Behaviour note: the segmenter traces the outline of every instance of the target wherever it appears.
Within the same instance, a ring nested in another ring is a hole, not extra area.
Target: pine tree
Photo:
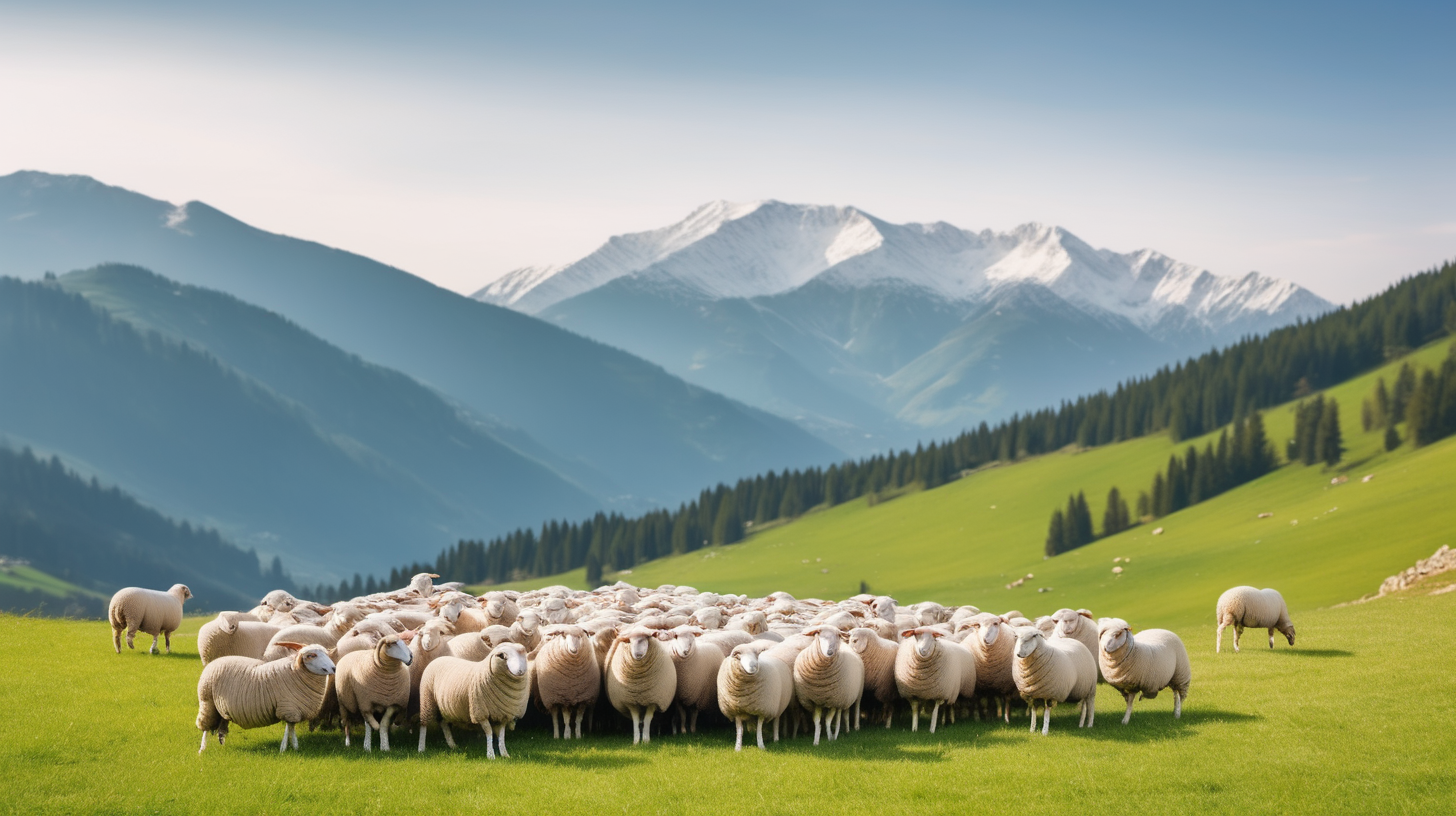
[[[1384,449],[1387,451],[1392,451],[1399,447],[1402,441],[1400,436],[1396,429],[1394,424],[1389,424],[1386,428],[1384,436]]]
[[[1079,491],[1076,497],[1075,507],[1076,511],[1077,535],[1078,546],[1082,546],[1091,542],[1095,539],[1092,516],[1083,491]]]
[[[1427,370],[1422,375],[1411,393],[1406,409],[1407,435],[1413,446],[1418,448],[1433,442],[1439,437],[1438,426],[1437,401],[1439,397],[1438,384],[1433,372]]]
[[[1318,424],[1315,443],[1315,455],[1327,466],[1335,466],[1340,460],[1344,451],[1339,421],[1337,401],[1332,398],[1323,402],[1323,409]]]
[[[1051,517],[1048,534],[1045,544],[1045,556],[1050,557],[1060,554],[1065,546],[1066,536],[1066,522],[1064,513],[1060,508],[1053,512]]]
[[[586,583],[589,587],[595,588],[601,585],[603,568],[602,567],[601,560],[596,550],[590,550],[587,555],[585,566],[586,573],[585,577]]]
[[[723,545],[735,543],[743,538],[743,526],[738,514],[734,491],[725,491],[719,504],[713,528],[712,537],[714,545]]]
[[[1113,486],[1108,493],[1106,509],[1104,513],[1103,530],[1103,537],[1114,535],[1130,527],[1126,502],[1122,498],[1118,488]]]

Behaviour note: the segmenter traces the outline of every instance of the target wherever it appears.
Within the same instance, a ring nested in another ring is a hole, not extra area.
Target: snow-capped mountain
[[[1006,232],[966,230],[946,223],[892,224],[851,207],[813,206],[764,201],[745,204],[715,202],[701,207],[679,223],[654,231],[617,236],[574,264],[517,269],[478,291],[475,298],[529,313],[659,363],[674,374],[797,421],[847,450],[874,449],[1039,407],[1094,390],[1250,333],[1261,332],[1325,311],[1332,305],[1297,285],[1253,272],[1238,278],[1220,276],[1147,249],[1127,253],[1095,248],[1064,229],[1031,223]]]
[[[1223,277],[1147,249],[1125,254],[1092,247],[1064,229],[1032,223],[1004,233],[968,231],[946,223],[893,225],[852,207],[793,205],[772,201],[737,204],[719,201],[703,206],[678,223],[662,229],[613,237],[586,258],[561,266],[532,266],[511,272],[476,293],[475,298],[533,314],[623,277],[634,276],[681,288],[706,299],[766,297],[783,294],[816,279],[857,288],[885,283],[922,288],[952,302],[982,302],[999,286],[1036,283],[1085,311],[1120,316],[1151,332],[1173,314],[1216,332],[1226,324],[1291,311],[1302,317],[1330,308],[1330,304],[1292,283],[1252,272],[1240,278]]]

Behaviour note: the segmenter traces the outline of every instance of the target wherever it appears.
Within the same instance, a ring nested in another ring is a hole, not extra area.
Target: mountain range
[[[973,232],[944,223],[895,225],[852,207],[797,205],[773,201],[738,204],[719,201],[703,206],[676,224],[653,231],[614,236],[590,255],[567,265],[524,267],[500,277],[473,295],[479,300],[519,310],[651,360],[687,380],[796,421],[848,452],[863,453],[1035,409],[1237,339],[1328,311],[1333,305],[1294,283],[1252,272],[1238,278],[1224,277],[1146,249],[1125,254],[1093,247],[1062,228],[1029,223],[1007,232]]]

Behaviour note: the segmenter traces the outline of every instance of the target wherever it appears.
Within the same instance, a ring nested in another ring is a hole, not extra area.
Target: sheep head
[[[1099,625],[1099,640],[1102,650],[1108,654],[1114,654],[1122,650],[1133,639],[1129,624],[1125,620],[1114,618],[1104,618]]]
[[[168,594],[178,597],[180,601],[184,602],[194,596],[186,585],[178,583],[173,585],[168,591]]]
[[[1019,658],[1025,659],[1031,656],[1042,644],[1045,639],[1045,634],[1035,627],[1028,626],[1017,628],[1016,633],[1015,655]]]
[[[750,676],[757,673],[760,663],[759,651],[747,643],[734,648],[730,659],[737,660],[742,671]]]
[[[512,642],[500,644],[493,649],[487,660],[493,662],[499,661],[512,676],[521,677],[525,675],[528,669],[527,653],[523,646]]]
[[[805,631],[803,634],[815,638],[816,646],[825,658],[833,658],[837,653],[841,642],[840,631],[835,627],[828,625],[823,625]]]
[[[385,657],[395,659],[407,666],[412,663],[412,655],[409,646],[409,642],[414,636],[411,630],[404,633],[382,637],[376,647],[376,662],[382,665]]]
[[[1286,636],[1288,643],[1291,647],[1295,645],[1295,636],[1296,634],[1294,625],[1291,623],[1286,626],[1279,628],[1279,631]]]
[[[896,620],[897,604],[895,600],[887,596],[881,596],[876,598],[871,604],[871,610],[879,617],[892,623]]]
[[[281,641],[276,644],[289,650],[297,652],[295,659],[295,668],[304,670],[316,675],[333,675],[335,671],[335,664],[323,647],[316,644],[306,645],[289,641]]]
[[[946,633],[927,627],[919,628],[906,630],[901,633],[902,639],[914,638],[916,640],[915,651],[922,659],[931,657],[936,648],[935,640]]]

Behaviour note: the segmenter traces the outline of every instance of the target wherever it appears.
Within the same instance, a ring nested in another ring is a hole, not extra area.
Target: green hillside
[[[753,594],[782,590],[804,597],[839,598],[858,593],[860,583],[908,602],[923,599],[1040,614],[1068,605],[1126,617],[1141,626],[1211,624],[1213,602],[1222,590],[1241,583],[1280,587],[1295,609],[1322,607],[1360,596],[1447,541],[1456,513],[1450,502],[1449,474],[1456,471],[1456,438],[1414,451],[1407,445],[1385,454],[1380,431],[1361,432],[1359,406],[1381,375],[1391,384],[1402,360],[1324,391],[1339,401],[1347,454],[1336,469],[1291,465],[1209,501],[1047,561],[1041,554],[1048,516],[1071,492],[1085,490],[1099,520],[1106,491],[1115,484],[1131,499],[1150,485],[1154,472],[1192,443],[1201,449],[1211,436],[1175,445],[1162,434],[1084,451],[1065,451],[975,473],[940,488],[869,506],[863,499],[806,516],[732,544],[650,562],[618,577],[639,585],[688,584],[702,589]],[[1278,449],[1293,431],[1293,403],[1264,412],[1270,438]],[[1423,368],[1436,366],[1449,351],[1445,340],[1403,358]],[[580,570],[528,583],[583,585]],[[1120,577],[1110,572],[1117,557],[1132,559]],[[1029,573],[1036,577],[1009,591],[1005,584]],[[1331,486],[1332,476],[1349,474],[1347,484]]]

